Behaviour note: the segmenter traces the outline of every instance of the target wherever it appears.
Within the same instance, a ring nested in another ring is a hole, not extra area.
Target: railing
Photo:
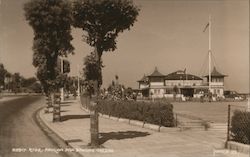
[[[246,106],[242,105],[228,105],[228,119],[227,136],[226,147],[228,146],[228,142],[231,141],[233,141],[245,144],[250,144],[250,132],[249,134],[250,126],[250,111],[248,111]]]

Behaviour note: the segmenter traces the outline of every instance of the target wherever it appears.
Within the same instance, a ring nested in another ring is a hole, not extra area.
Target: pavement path
[[[88,145],[90,141],[90,122],[89,113],[81,109],[79,102],[70,100],[72,101],[67,101],[62,104],[61,112],[62,116],[62,122],[54,123],[52,121],[52,114],[46,114],[40,111],[40,115],[44,122],[71,146],[81,151],[81,154],[86,157],[117,157],[128,157],[126,156],[135,157],[149,157],[153,156],[160,157],[237,157],[236,156],[248,157],[248,155],[242,154],[234,154],[237,152],[229,152],[223,148],[226,137],[226,133],[222,132],[194,130],[180,131],[173,130],[168,132],[159,132],[135,126],[130,125],[126,123],[99,117],[100,142],[105,149],[110,152],[106,153],[100,152],[88,152],[89,148]]]
[[[45,102],[41,97],[37,96],[22,96],[24,97],[12,98],[4,98],[0,103],[0,157],[54,157],[67,156],[63,153],[56,153],[52,152],[40,153],[36,152],[30,153],[31,149],[38,148],[53,148],[55,149],[59,147],[50,140],[38,126],[34,118],[34,113],[42,106],[44,106]],[[18,150],[15,148],[22,148],[22,150],[27,152],[14,152]]]
[[[21,97],[24,97],[22,96],[3,96],[5,97],[0,97],[0,103],[2,103],[6,101],[17,99]]]

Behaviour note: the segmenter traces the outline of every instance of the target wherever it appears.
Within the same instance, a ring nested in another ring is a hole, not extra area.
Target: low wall
[[[240,152],[246,154],[250,154],[250,145],[240,143],[233,141],[228,141],[227,144],[227,149],[232,150],[237,150],[235,151]]]

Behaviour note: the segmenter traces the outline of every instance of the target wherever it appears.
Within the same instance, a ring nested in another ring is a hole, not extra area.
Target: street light
[[[77,78],[78,82],[77,86],[78,84],[77,88],[78,86],[77,91],[77,96],[80,97],[80,78],[79,73],[80,75],[80,69],[78,64],[77,67]]]

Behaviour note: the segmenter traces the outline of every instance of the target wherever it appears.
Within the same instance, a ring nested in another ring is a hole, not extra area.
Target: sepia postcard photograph
[[[0,157],[250,157],[250,91],[249,44],[250,30],[249,0],[0,0]]]

